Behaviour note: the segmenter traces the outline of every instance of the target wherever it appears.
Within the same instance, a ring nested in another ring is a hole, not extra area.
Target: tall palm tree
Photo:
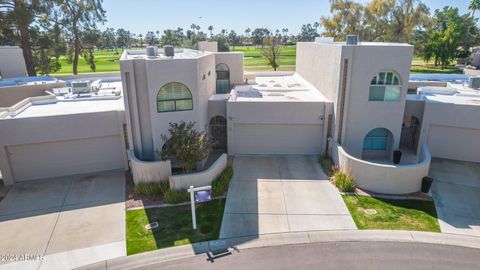
[[[212,38],[213,36],[213,29],[214,29],[212,25],[211,24],[208,28],[208,29],[210,33],[210,37]]]
[[[469,3],[468,9],[472,11],[472,17],[474,17],[475,12],[478,10],[480,10],[480,0],[471,0],[470,5]]]

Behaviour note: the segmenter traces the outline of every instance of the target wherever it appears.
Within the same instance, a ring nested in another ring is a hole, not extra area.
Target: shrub
[[[334,173],[334,174],[331,178],[331,179],[333,183],[340,191],[345,192],[354,192],[356,188],[356,185],[354,180],[350,174],[338,171]]]
[[[320,156],[319,161],[322,167],[322,168],[327,175],[327,176],[331,177],[332,176],[338,171],[337,167],[334,165],[329,157],[325,155],[321,155],[323,156]]]
[[[134,187],[134,192],[138,194],[146,195],[150,196],[163,195],[169,188],[169,183],[167,182],[156,182],[152,183],[144,183],[136,184]]]
[[[186,122],[182,121],[179,123],[170,123],[170,127],[168,130],[169,136],[162,134],[161,137],[164,143],[164,146],[161,153],[161,159],[164,160],[171,157],[173,160],[179,162],[182,168],[183,172],[191,172],[195,170],[197,163],[207,157],[211,149],[213,142],[207,135],[206,132],[200,132],[195,129],[195,122]]]
[[[213,180],[212,185],[212,194],[214,197],[217,196],[221,196],[225,194],[228,190],[229,184],[233,175],[233,170],[232,166],[227,166],[217,178]]]
[[[180,190],[172,190],[168,189],[170,190],[165,191],[164,196],[165,201],[170,204],[177,204],[179,203],[188,201],[190,199],[190,195],[188,191],[184,189]]]

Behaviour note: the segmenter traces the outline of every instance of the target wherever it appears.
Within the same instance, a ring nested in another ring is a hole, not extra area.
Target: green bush
[[[172,204],[177,204],[183,202],[189,201],[190,197],[190,195],[188,191],[184,189],[178,190],[170,190],[170,189],[164,192],[164,198],[167,203]]]
[[[214,197],[223,195],[228,191],[229,185],[230,182],[233,175],[233,170],[232,166],[227,166],[217,178],[213,180],[212,185],[212,194]]]
[[[337,170],[337,168],[333,164],[331,160],[328,156],[324,155],[322,155],[321,157],[320,155],[319,161],[322,167],[322,168],[327,175],[328,176],[330,177],[334,175]]]
[[[339,171],[335,172],[331,179],[334,184],[340,191],[345,192],[354,192],[356,188],[356,185],[354,180],[352,176],[347,173],[346,173]]]
[[[169,188],[169,183],[167,182],[157,182],[153,183],[144,183],[136,184],[134,187],[134,192],[138,194],[146,195],[151,196],[163,195]]]

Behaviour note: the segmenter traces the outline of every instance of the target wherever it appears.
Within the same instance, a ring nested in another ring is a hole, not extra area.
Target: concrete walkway
[[[228,193],[220,235],[220,239],[243,236],[253,236],[274,233],[323,230],[352,230],[356,227],[341,197],[335,187],[329,182],[327,176],[323,173],[316,156],[236,156],[234,160],[234,175]]]
[[[476,163],[439,159],[432,159],[429,175],[435,179],[432,188],[432,193],[435,203],[440,226],[442,232],[469,235],[480,236],[480,164]]]
[[[380,242],[401,243],[419,243],[474,248],[476,253],[480,253],[480,238],[471,236],[423,232],[407,231],[355,230],[348,231],[324,231],[287,233],[263,235],[255,237],[243,237],[197,243],[192,245],[188,245],[164,249],[108,260],[79,268],[83,270],[129,269],[137,268],[142,266],[159,264],[160,263],[192,257],[202,254],[208,253],[208,255],[203,255],[203,261],[211,264],[206,260],[216,254],[230,252],[234,253],[243,251],[248,249],[281,246],[306,244],[317,243],[336,243],[355,242],[376,243]],[[342,259],[345,260],[345,256],[349,258],[348,254],[342,254]],[[288,257],[292,254],[285,254],[283,255]]]
[[[125,213],[124,208],[125,184],[124,171],[112,171],[80,176],[74,176],[18,183],[12,188],[8,194],[0,203],[0,231],[4,237],[0,243],[0,254],[9,256],[1,260],[0,269],[69,269],[94,262],[126,255],[125,238]]]

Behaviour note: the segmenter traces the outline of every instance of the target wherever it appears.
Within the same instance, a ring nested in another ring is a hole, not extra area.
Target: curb
[[[250,236],[208,241],[182,246],[163,249],[138,254],[126,257],[121,257],[100,262],[82,267],[76,269],[88,270],[127,269],[174,260],[191,257],[201,254],[215,254],[224,253],[234,250],[240,250],[285,245],[337,242],[402,242],[447,245],[480,249],[480,237],[452,234],[410,231],[361,230],[347,230],[343,231],[328,231],[298,232],[274,234],[269,234],[257,236]]]

